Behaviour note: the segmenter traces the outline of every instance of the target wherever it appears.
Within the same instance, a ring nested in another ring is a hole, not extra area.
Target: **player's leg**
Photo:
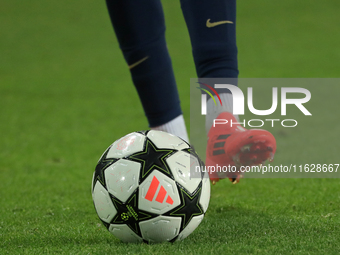
[[[160,0],[106,0],[107,5],[112,23],[121,49],[131,74],[133,82],[136,88],[144,109],[148,121],[151,128],[165,131],[177,135],[186,140],[188,140],[187,134],[180,106],[179,98],[171,62],[168,52],[165,40],[165,25],[163,12]]]
[[[236,0],[204,0],[200,1],[190,0],[181,0],[181,4],[183,12],[189,31],[198,78],[230,78],[228,83],[237,85],[238,70],[237,57],[236,34]],[[212,99],[208,99],[207,108],[206,127],[208,131],[208,139],[206,161],[206,166],[235,166],[239,169],[240,165],[249,165],[258,164],[268,159],[272,159],[276,149],[276,143],[274,137],[268,132],[264,130],[247,130],[239,125],[230,125],[231,122],[237,122],[237,116],[232,115],[233,110],[232,95],[227,93],[219,93],[222,91],[216,91],[220,94],[222,105],[215,105]],[[224,174],[210,174],[210,178],[215,181],[221,178],[231,177],[230,179],[235,183],[239,181],[240,174],[229,173],[228,175]],[[223,125],[213,126],[213,119],[223,119],[228,120],[229,125]]]
[[[237,50],[236,41],[236,0],[181,0],[181,6],[186,23],[189,31],[197,74],[199,78],[205,78],[210,77],[215,78],[219,77],[226,78],[238,78]]]

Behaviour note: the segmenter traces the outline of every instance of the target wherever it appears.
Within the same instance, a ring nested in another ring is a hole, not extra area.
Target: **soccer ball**
[[[207,173],[202,171],[204,164],[190,145],[178,137],[162,131],[151,130],[131,133],[114,142],[102,155],[95,169],[92,182],[92,197],[97,214],[104,225],[112,234],[124,242],[143,242],[152,243],[181,240],[185,238],[195,230],[202,220],[207,210],[210,198],[210,183]]]

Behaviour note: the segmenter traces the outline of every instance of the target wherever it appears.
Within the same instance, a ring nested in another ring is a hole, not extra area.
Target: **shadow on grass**
[[[168,243],[147,245],[148,244],[127,244],[121,242],[110,234],[103,228],[95,229],[90,226],[87,232],[73,233],[68,235],[61,230],[58,234],[50,235],[47,233],[32,233],[20,236],[16,238],[12,237],[1,243],[3,247],[30,249],[47,247],[64,249],[68,250],[73,249],[77,249],[86,247],[87,250],[109,250],[113,248],[118,252],[149,252],[156,254],[160,251],[167,252],[179,252],[183,250],[190,253],[197,251],[209,253],[213,251],[220,251],[258,252],[262,251],[277,252],[308,251],[328,251],[332,252],[334,247],[339,248],[339,229],[336,222],[326,218],[313,216],[309,216],[293,217],[289,215],[275,215],[243,208],[231,206],[222,206],[209,210],[201,225],[190,236],[183,241],[172,244]],[[85,225],[83,230],[87,230]]]

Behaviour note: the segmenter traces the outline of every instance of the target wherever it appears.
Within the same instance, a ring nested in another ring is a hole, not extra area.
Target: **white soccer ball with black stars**
[[[150,243],[171,242],[182,240],[191,234],[202,221],[207,210],[210,198],[210,182],[206,172],[201,171],[205,166],[194,150],[188,143],[176,136],[160,131],[151,130],[131,133],[114,142],[104,153],[99,160],[94,173],[92,183],[92,197],[97,214],[104,225],[111,233],[123,242],[145,242]]]

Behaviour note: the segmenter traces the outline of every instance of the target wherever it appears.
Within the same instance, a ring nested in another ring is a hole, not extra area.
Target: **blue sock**
[[[237,50],[236,43],[236,0],[181,0],[181,5],[184,17],[189,31],[197,74],[199,78],[237,78],[238,76]],[[223,21],[226,23],[219,24],[215,22]],[[213,27],[207,27],[207,20],[209,25]]]
[[[107,5],[112,23],[121,49],[126,61],[129,66],[133,82],[137,90],[150,126],[155,127],[164,124],[182,114],[180,104],[177,88],[170,58],[165,41],[165,27],[163,11],[160,0],[106,0]]]

